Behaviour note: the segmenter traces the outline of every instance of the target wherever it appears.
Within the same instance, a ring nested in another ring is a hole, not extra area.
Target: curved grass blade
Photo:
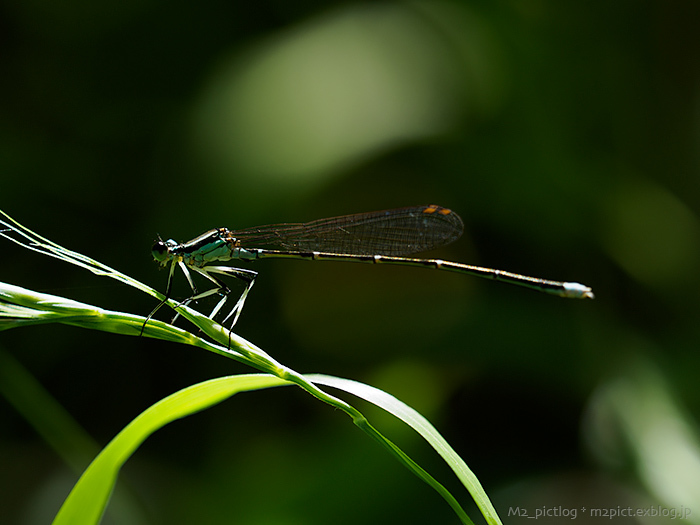
[[[489,524],[502,524],[496,511],[478,480],[462,459],[432,425],[428,420],[415,410],[393,396],[381,390],[363,383],[333,376],[318,374],[306,374],[305,378],[314,383],[339,389],[361,398],[383,409],[403,421],[421,435],[440,455],[455,473],[470,493],[485,518]]]
[[[89,524],[98,523],[103,514],[120,470],[123,465],[147,437],[170,422],[210,407],[240,392],[296,384],[267,374],[249,374],[214,379],[185,388],[155,404],[136,418],[109,443],[84,472],[59,511],[53,523],[57,525],[77,523]],[[406,466],[443,496],[464,524],[474,524],[450,493],[399,448],[372,427],[360,413],[353,409],[356,414],[353,418],[357,425],[387,448]],[[327,383],[337,386],[347,381],[340,378],[320,376],[309,376],[319,383]],[[352,382],[356,391],[363,388],[372,389],[366,385]],[[489,524],[500,524],[499,520],[486,517]],[[371,402],[373,396],[366,396]]]
[[[252,374],[224,377],[211,380],[188,387],[173,394],[150,407],[130,423],[106,446],[85,471],[65,501],[53,522],[54,525],[71,525],[77,523],[86,525],[99,523],[108,502],[121,467],[148,436],[165,425],[177,419],[190,415],[214,405],[230,397],[236,393],[290,384],[284,380],[268,375]]]
[[[278,363],[260,349],[235,334],[226,335],[220,326],[201,314],[194,312],[193,321],[215,339],[220,339],[224,345],[229,339],[237,350],[213,344],[174,326],[156,321],[150,323],[144,335],[197,346],[248,364],[262,370],[270,372],[281,381],[297,385],[324,402],[343,411],[350,416],[355,424],[392,453],[407,468],[443,496],[464,523],[472,523],[453,496],[446,489],[394,444],[371,426],[366,419],[358,410],[341,400],[329,395],[302,375]],[[0,282],[0,328],[10,328],[33,322],[58,322],[87,328],[137,336],[141,331],[144,318],[120,312],[114,312],[60,297],[36,292]],[[317,376],[320,384],[323,376]],[[336,378],[336,384],[343,380]]]

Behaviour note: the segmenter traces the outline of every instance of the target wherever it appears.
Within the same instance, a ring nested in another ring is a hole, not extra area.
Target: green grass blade
[[[318,374],[310,374],[305,376],[311,382],[340,389],[368,401],[392,414],[406,423],[419,433],[440,455],[452,469],[469,492],[489,524],[502,525],[496,511],[478,480],[462,459],[431,424],[428,420],[412,408],[386,392],[362,383],[337,377]]]
[[[394,444],[371,426],[363,415],[352,406],[324,392],[302,375],[280,364],[259,348],[234,334],[230,334],[215,322],[193,310],[183,307],[183,313],[212,338],[223,343],[230,342],[231,348],[210,343],[186,331],[158,321],[149,321],[143,335],[197,346],[240,361],[273,375],[282,381],[286,380],[299,386],[322,401],[347,413],[353,420],[355,424],[388,450],[414,474],[440,493],[464,523],[472,523],[457,501],[446,489]],[[114,312],[61,297],[37,292],[0,282],[0,329],[17,327],[29,323],[41,323],[56,322],[134,336],[139,334],[145,321],[143,317],[121,312]]]
[[[54,525],[72,525],[78,523],[86,525],[99,523],[112,491],[119,471],[122,466],[147,437],[170,422],[195,413],[223,401],[236,393],[284,385],[289,383],[276,377],[260,374],[223,377],[191,386],[177,392],[155,404],[142,413],[128,425],[106,446],[85,471],[67,498],[53,521]]]
[[[152,406],[136,418],[113,439],[89,466],[71,492],[54,520],[55,525],[75,523],[98,523],[104,512],[120,469],[145,439],[168,423],[212,406],[239,392],[295,384],[266,374],[252,374],[225,377],[204,382],[179,391]],[[450,505],[463,523],[473,525],[473,523],[451,494],[398,447],[373,428],[359,412],[352,408],[353,421],[362,429],[388,449],[411,471],[441,494]],[[308,376],[318,383],[327,383],[333,386],[345,385],[347,391],[362,389],[375,390],[374,395],[365,396],[370,400],[387,394],[362,384],[328,376]],[[488,523],[500,523],[496,518]],[[354,388],[348,388],[350,382]]]
[[[33,426],[36,431],[74,471],[80,472],[88,460],[99,451],[98,445],[82,427],[75,421],[61,404],[10,354],[0,347],[0,394]]]

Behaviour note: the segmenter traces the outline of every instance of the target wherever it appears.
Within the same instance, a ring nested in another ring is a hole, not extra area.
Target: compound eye
[[[165,242],[160,240],[154,244],[152,248],[152,254],[155,260],[159,262],[163,262],[167,260],[170,252],[170,246],[172,241]]]

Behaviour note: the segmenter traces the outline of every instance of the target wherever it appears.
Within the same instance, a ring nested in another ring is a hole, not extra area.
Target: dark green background
[[[698,174],[700,127],[697,2],[561,2],[552,0],[421,2],[201,2],[182,5],[155,0],[116,2],[22,0],[5,3],[0,12],[0,207],[44,236],[164,290],[166,275],[152,262],[149,249],[157,234],[185,241],[212,227],[238,228],[417,204],[439,203],[458,212],[467,224],[462,240],[433,254],[442,258],[592,285],[596,301],[572,301],[454,274],[399,267],[276,261],[254,263],[260,275],[236,331],[298,371],[328,373],[368,382],[399,397],[427,416],[475,471],[505,522],[526,522],[507,515],[511,509],[603,507],[684,504],[700,515],[700,503],[681,490],[700,483],[689,461],[686,486],[660,482],[676,500],[639,473],[678,444],[660,439],[651,453],[639,452],[644,432],[693,428],[700,406],[697,384],[700,240]],[[443,501],[337,413],[293,388],[243,395],[159,431],[138,450],[119,477],[134,504],[132,517],[114,500],[108,523],[456,523]],[[135,415],[175,390],[212,377],[251,371],[234,362],[188,347],[55,325],[3,332],[0,342],[103,447]],[[0,509],[3,523],[47,523],[78,477],[10,404],[0,401]],[[2,241],[0,278],[7,282],[145,316],[155,306],[150,297]],[[377,426],[468,504],[469,498],[439,458],[409,431],[373,410]],[[664,404],[656,420],[655,403],[669,392],[680,415]],[[697,459],[697,437],[690,429],[685,443]]]

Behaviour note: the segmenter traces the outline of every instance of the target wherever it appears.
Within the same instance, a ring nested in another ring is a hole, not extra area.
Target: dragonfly
[[[222,326],[232,319],[231,328],[235,325],[258,273],[252,270],[217,264],[232,261],[253,261],[261,259],[297,259],[318,261],[327,260],[411,266],[460,273],[517,285],[565,298],[595,298],[591,288],[577,282],[562,282],[537,278],[501,270],[436,259],[411,258],[407,256],[441,247],[458,239],[464,231],[463,221],[455,211],[436,205],[424,205],[333,217],[305,223],[283,223],[232,231],[226,228],[215,228],[185,243],[179,243],[172,239],[164,241],[159,237],[152,249],[153,258],[162,266],[170,266],[165,298],[148,317],[148,320],[170,298],[175,270],[178,266],[185,275],[193,295],[180,304],[186,304],[215,295],[222,296],[209,316],[213,320],[227,303],[231,291],[220,277],[232,277],[245,282],[245,287],[237,302],[223,320]],[[192,273],[199,274],[214,284],[214,288],[199,293],[192,278]]]

